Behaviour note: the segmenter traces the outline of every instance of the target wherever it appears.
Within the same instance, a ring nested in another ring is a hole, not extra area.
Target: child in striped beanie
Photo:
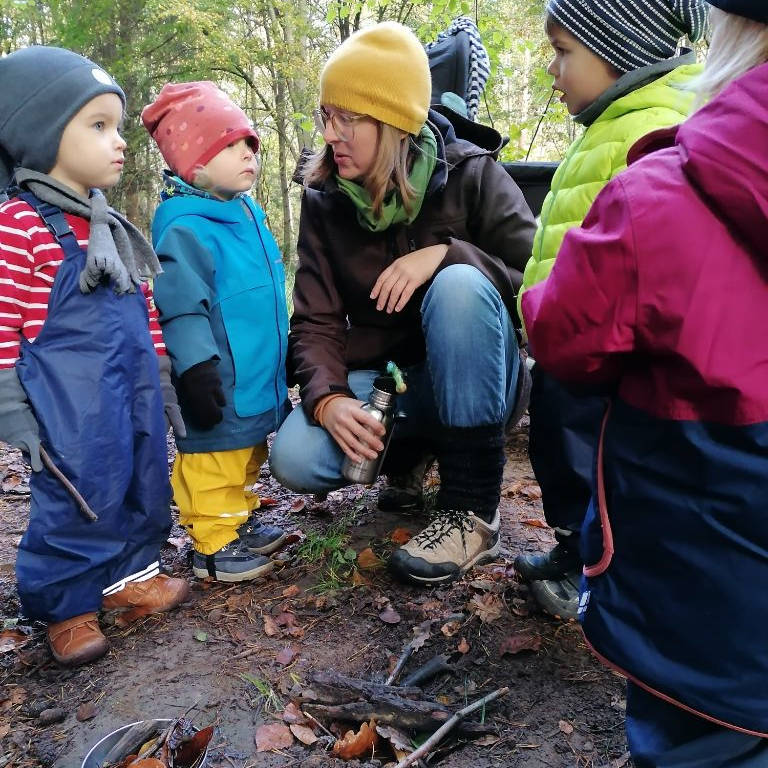
[[[532,253],[525,270],[518,305],[525,290],[547,278],[567,230],[580,224],[603,186],[626,167],[628,150],[645,134],[683,122],[693,105],[693,92],[682,87],[701,71],[691,51],[676,52],[681,38],[697,41],[707,29],[707,5],[701,0],[647,0],[629,3],[618,0],[548,0],[546,30],[555,55],[547,70],[554,77],[553,86],[575,121],[587,128],[572,144],[554,176],[550,192],[544,203]],[[530,458],[542,491],[546,519],[554,529],[558,544],[550,552],[518,556],[515,567],[545,611],[562,618],[576,618],[581,568],[578,540],[583,517],[591,498],[594,449],[604,408],[602,397],[574,397],[536,365],[530,407]],[[593,287],[585,286],[585,302]]]

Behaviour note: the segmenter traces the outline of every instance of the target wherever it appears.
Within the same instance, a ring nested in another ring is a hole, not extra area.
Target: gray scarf
[[[99,190],[94,189],[89,198],[84,198],[70,188],[47,175],[25,168],[17,168],[15,174],[16,182],[21,189],[30,191],[40,199],[58,207],[63,211],[82,217],[90,221],[90,230],[86,264],[80,275],[80,288],[83,293],[90,293],[105,278],[113,282],[114,290],[117,294],[135,292],[137,286],[163,271],[153,249],[138,229],[120,214],[108,206],[105,198]]]

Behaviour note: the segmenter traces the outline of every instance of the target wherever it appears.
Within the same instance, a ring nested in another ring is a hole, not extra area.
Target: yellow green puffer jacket
[[[595,198],[609,180],[626,168],[628,151],[636,141],[652,131],[678,124],[687,117],[693,104],[694,93],[679,88],[701,72],[701,65],[686,64],[677,67],[658,79],[613,101],[570,147],[553,178],[551,188],[544,202],[531,256],[524,271],[523,284],[518,296],[518,312],[523,291],[545,279],[549,275],[566,232],[573,227],[580,226]]]

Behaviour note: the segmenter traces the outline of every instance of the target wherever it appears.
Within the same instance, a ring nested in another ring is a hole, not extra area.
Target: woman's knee
[[[422,306],[422,314],[426,318],[435,313],[447,315],[456,320],[463,316],[470,318],[485,310],[498,313],[503,306],[501,298],[495,287],[481,271],[474,266],[462,264],[447,266],[436,275],[425,296]]]

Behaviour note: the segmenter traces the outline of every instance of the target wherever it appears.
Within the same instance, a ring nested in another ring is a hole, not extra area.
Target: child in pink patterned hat
[[[261,503],[253,488],[267,454],[266,436],[277,429],[290,409],[285,377],[288,318],[285,297],[285,277],[280,251],[265,223],[265,214],[248,194],[257,177],[259,137],[247,116],[216,84],[207,81],[165,85],[155,102],[143,109],[142,119],[171,169],[165,171],[162,201],[154,216],[152,238],[164,272],[155,280],[155,295],[188,436],[180,439],[171,481],[181,520],[194,541],[193,570],[196,576],[234,582],[256,579],[272,567],[269,556],[286,538],[281,528],[260,522],[252,514]]]

